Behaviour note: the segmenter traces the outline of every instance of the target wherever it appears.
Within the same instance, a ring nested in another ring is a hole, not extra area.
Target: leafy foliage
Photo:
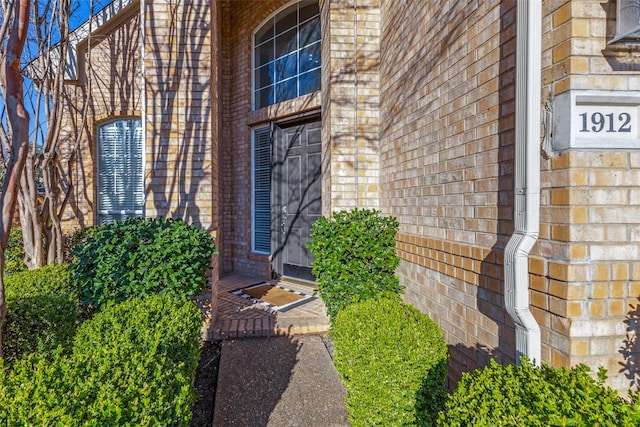
[[[66,264],[57,266],[46,266],[35,270],[16,273],[5,278],[7,306],[8,311],[3,338],[4,354],[7,361],[17,359],[25,354],[37,351],[44,354],[50,353],[60,345],[66,348],[70,348],[76,329],[78,299],[71,272]]]
[[[49,361],[34,355],[16,361],[10,368],[0,362],[0,425],[55,425],[78,426],[129,425],[146,425],[187,426],[191,415],[191,406],[194,400],[193,384],[199,353],[199,338],[201,323],[201,313],[192,303],[176,297],[157,295],[142,300],[135,299],[109,307],[81,325],[75,339],[72,353],[66,356],[58,349]]]
[[[619,397],[616,392],[603,385],[607,375],[602,368],[596,380],[589,375],[589,368],[583,365],[570,369],[556,368],[545,365],[534,367],[524,358],[521,366],[507,365],[500,365],[493,359],[488,367],[465,374],[439,417],[439,425],[444,426],[629,426],[640,426],[640,402],[630,403]]]
[[[85,233],[82,242],[73,249],[72,269],[81,289],[83,303],[98,307],[104,304],[122,301],[134,297],[142,297],[157,293],[188,296],[196,294],[206,283],[205,271],[210,267],[210,259],[215,250],[214,239],[204,231],[197,229],[181,220],[163,218],[153,219],[132,218],[125,221],[99,226]]]
[[[338,314],[331,333],[335,343],[334,363],[347,389],[347,408],[353,426],[390,426],[433,425],[434,418],[443,404],[448,355],[443,333],[437,324],[414,307],[404,304],[398,296],[366,300],[346,307]]]
[[[313,224],[308,248],[316,258],[311,267],[318,284],[318,293],[324,302],[332,322],[339,310],[357,301],[373,298],[379,294],[388,292],[400,294],[403,289],[394,273],[400,261],[395,251],[395,235],[398,230],[398,221],[392,217],[382,217],[379,211],[355,209],[351,211],[336,212],[332,220],[322,217]]]
[[[22,229],[18,227],[13,227],[10,233],[7,248],[4,254],[5,256],[5,268],[4,272],[8,275],[27,270],[24,260],[25,254],[22,235]]]

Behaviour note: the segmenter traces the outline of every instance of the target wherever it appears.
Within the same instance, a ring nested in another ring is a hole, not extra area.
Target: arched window
[[[267,21],[256,33],[254,37],[254,108],[257,109],[319,90],[321,78],[321,31],[318,0],[303,0],[285,8]]]
[[[140,217],[144,215],[144,205],[143,150],[142,125],[140,119],[127,118],[109,122],[98,127],[98,223],[100,224],[123,220],[130,217]]]

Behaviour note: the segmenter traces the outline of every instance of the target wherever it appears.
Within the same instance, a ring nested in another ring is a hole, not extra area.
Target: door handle
[[[287,206],[283,206],[281,207],[280,224],[281,234],[286,234],[287,213]]]

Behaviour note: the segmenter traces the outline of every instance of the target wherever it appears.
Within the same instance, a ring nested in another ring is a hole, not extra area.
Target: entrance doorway
[[[272,264],[275,275],[311,281],[316,281],[311,272],[312,256],[306,246],[313,222],[322,215],[321,190],[321,122],[316,118],[312,121],[275,125],[273,137],[272,182],[271,212],[273,228],[271,234]]]

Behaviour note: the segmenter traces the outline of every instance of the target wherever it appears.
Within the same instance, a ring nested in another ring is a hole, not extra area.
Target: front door
[[[312,122],[276,125],[274,135],[272,179],[272,224],[276,225],[272,233],[272,258],[274,273],[278,276],[284,276],[314,281],[311,271],[312,256],[306,246],[310,233],[311,226],[321,215],[321,122],[317,120]]]

